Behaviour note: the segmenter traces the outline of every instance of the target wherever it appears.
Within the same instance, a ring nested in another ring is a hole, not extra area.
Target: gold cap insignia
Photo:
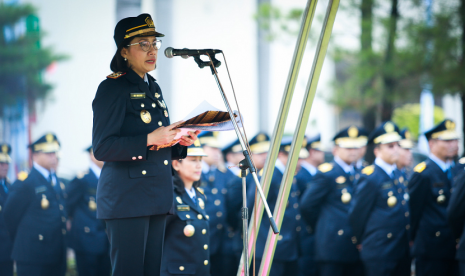
[[[307,145],[307,140],[305,139],[303,139],[302,147],[305,148]]]
[[[211,134],[213,134],[213,137],[218,138],[219,134],[219,132],[217,131],[215,131]]]
[[[5,143],[3,146],[2,144],[2,152],[6,154],[8,153],[8,147]]]
[[[257,140],[258,142],[262,142],[266,140],[266,136],[264,134],[260,134],[257,136]]]
[[[182,204],[182,201],[180,197],[178,197],[180,196],[176,197],[176,201],[180,204]]]
[[[348,134],[350,138],[351,137],[354,138],[358,136],[358,130],[355,126],[351,126],[348,130]]]
[[[201,143],[200,143],[199,139],[198,139],[194,141],[194,146],[197,147],[201,147]]]
[[[394,132],[395,128],[394,126],[391,122],[387,122],[384,126],[384,131],[385,129],[386,133]]]
[[[145,21],[146,22],[148,27],[155,27],[153,21],[150,17],[147,17]]]
[[[45,138],[47,143],[53,142],[54,138],[53,134],[49,133],[48,133]]]
[[[337,182],[335,183],[342,184],[346,182],[346,178],[344,176],[341,176],[337,177],[335,181]]]
[[[454,130],[455,128],[455,123],[449,120],[448,119],[445,123],[445,126],[447,130]]]
[[[411,135],[409,131],[405,131],[405,138],[407,139],[411,139]]]

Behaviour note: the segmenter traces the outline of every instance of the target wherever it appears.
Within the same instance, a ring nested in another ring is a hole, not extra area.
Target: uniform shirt
[[[301,167],[305,169],[313,176],[317,173],[317,168],[312,165],[309,163],[305,161],[301,162]]]
[[[359,254],[354,243],[352,230],[349,223],[349,213],[350,201],[343,201],[343,195],[350,196],[353,192],[353,184],[349,173],[352,167],[341,160],[335,158],[333,163],[326,163],[319,166],[319,171],[312,179],[301,199],[300,211],[308,226],[314,229],[315,242],[315,259],[319,261],[346,262],[355,262],[359,260]],[[340,163],[345,167],[345,171],[340,164]]]
[[[56,176],[54,173],[54,171],[50,171],[44,168],[35,162],[33,162],[33,166],[37,171],[41,173],[46,180],[49,181],[50,177],[50,174],[52,174],[52,185],[56,185],[57,181]]]
[[[97,179],[101,178],[100,177],[100,176],[102,169],[95,164],[96,163],[91,162],[90,166],[90,170],[93,172]]]
[[[374,164],[375,164],[381,168],[386,172],[386,174],[392,178],[394,178],[394,174],[393,174],[397,167],[396,168],[396,164],[389,164],[382,159],[380,158],[376,158]]]

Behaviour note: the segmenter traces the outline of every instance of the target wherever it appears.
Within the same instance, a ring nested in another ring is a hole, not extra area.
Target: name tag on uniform
[[[177,205],[177,211],[190,211],[190,206],[186,205]]]
[[[45,186],[41,186],[36,188],[35,189],[36,194],[42,193],[46,191],[47,189],[47,187]]]
[[[145,93],[131,93],[130,96],[131,94],[131,99],[143,99],[147,96],[146,95]]]
[[[393,187],[391,186],[393,186],[391,182],[386,182],[384,183],[383,183],[381,188],[384,189],[388,189]]]

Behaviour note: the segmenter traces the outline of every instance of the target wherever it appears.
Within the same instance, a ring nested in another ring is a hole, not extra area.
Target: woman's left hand
[[[197,135],[201,132],[198,130],[194,132],[189,132],[189,136],[182,136],[180,141],[179,144],[183,146],[189,146],[193,144],[195,140],[199,139],[197,137]]]

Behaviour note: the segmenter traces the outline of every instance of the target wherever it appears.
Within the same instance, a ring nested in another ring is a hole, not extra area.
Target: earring
[[[127,58],[124,58],[124,61],[127,61]]]

